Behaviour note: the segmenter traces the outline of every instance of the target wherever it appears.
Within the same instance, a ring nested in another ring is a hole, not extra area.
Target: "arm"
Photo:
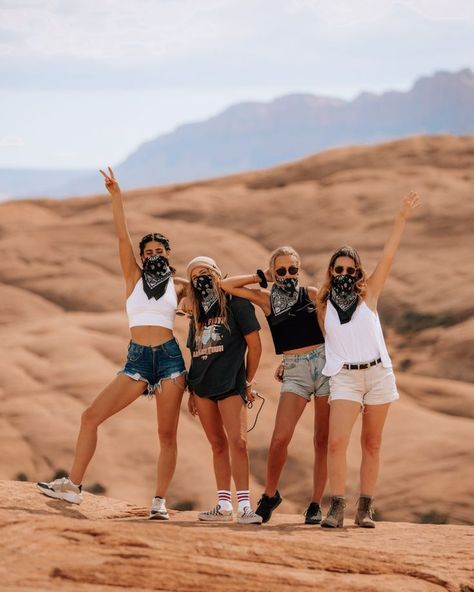
[[[116,234],[119,242],[119,252],[121,268],[128,288],[136,283],[141,273],[140,267],[137,264],[133,250],[132,244],[125,218],[122,195],[119,185],[114,176],[112,169],[108,166],[109,176],[103,170],[99,170],[105,179],[105,185],[111,197],[113,217]]]
[[[176,289],[178,301],[179,302],[186,297],[186,293],[189,282],[187,279],[176,276],[173,279]],[[179,305],[178,308],[180,308]]]
[[[254,331],[244,336],[247,344],[246,371],[246,379],[247,383],[253,383],[260,359],[262,351],[262,347],[260,338],[259,331]],[[252,385],[250,384],[247,388],[247,398],[249,401],[253,401],[254,397],[252,393]]]
[[[260,279],[256,274],[250,274],[252,275],[236,276],[221,280],[220,285],[223,290],[235,296],[238,296],[246,299],[262,308],[266,314],[269,314],[269,291],[259,288],[247,288],[245,285],[259,283]]]
[[[405,226],[407,220],[415,209],[420,205],[420,199],[417,193],[413,191],[403,198],[402,206],[396,218],[390,235],[386,243],[381,257],[374,271],[367,281],[367,296],[368,304],[372,304],[371,308],[375,308],[379,297],[389,273],[396,253],[398,249]]]
[[[307,289],[309,298],[313,303],[315,306],[317,303],[317,299],[318,289],[314,287],[308,287]]]

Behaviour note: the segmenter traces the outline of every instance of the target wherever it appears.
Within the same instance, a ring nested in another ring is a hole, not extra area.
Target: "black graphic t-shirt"
[[[208,318],[201,333],[196,336],[193,322],[190,323],[187,345],[191,352],[191,364],[188,374],[188,383],[190,390],[202,397],[210,398],[235,391],[245,397],[246,391],[245,387],[246,379],[245,362],[246,342],[244,336],[261,329],[251,302],[239,297],[233,297],[228,299],[227,309],[228,313],[227,322],[229,329],[224,325],[222,317],[212,317]]]

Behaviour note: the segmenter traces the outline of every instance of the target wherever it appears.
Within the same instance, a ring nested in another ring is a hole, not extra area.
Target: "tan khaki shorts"
[[[358,402],[361,406],[368,405],[384,404],[397,400],[399,396],[396,385],[395,376],[392,368],[386,368],[381,364],[376,365],[365,369],[357,369],[351,370],[342,368],[339,373],[330,378],[330,393],[329,402],[336,400],[348,400]]]

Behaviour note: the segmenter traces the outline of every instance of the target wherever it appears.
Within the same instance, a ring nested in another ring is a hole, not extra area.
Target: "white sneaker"
[[[82,491],[82,485],[77,486],[73,484],[69,478],[63,477],[48,483],[46,482],[39,482],[36,484],[38,489],[44,494],[50,497],[63,500],[75,504],[81,504],[83,500]]]
[[[169,516],[168,512],[166,508],[166,501],[164,498],[154,497],[152,502],[152,506],[149,515],[149,519],[160,520],[169,520]]]
[[[256,514],[249,506],[245,506],[242,511],[239,511],[237,515],[237,522],[243,524],[262,524],[262,517]]]
[[[233,514],[232,510],[223,510],[218,503],[215,507],[208,511],[202,512],[198,514],[198,519],[202,521],[213,521],[217,522],[222,521],[233,521]]]

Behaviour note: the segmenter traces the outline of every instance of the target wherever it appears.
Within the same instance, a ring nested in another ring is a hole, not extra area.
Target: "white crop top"
[[[134,290],[127,299],[126,305],[129,327],[142,326],[160,326],[173,330],[177,304],[177,297],[173,279],[169,279],[165,292],[158,300],[154,298],[149,299],[145,293],[143,287],[143,279],[140,277],[135,286]]]
[[[325,347],[326,363],[322,373],[327,376],[333,376],[339,372],[345,363],[364,363],[369,362],[380,357],[384,367],[393,367],[386,347],[378,314],[370,309],[364,301],[358,306],[349,322],[341,325],[336,309],[328,299],[325,320]]]

